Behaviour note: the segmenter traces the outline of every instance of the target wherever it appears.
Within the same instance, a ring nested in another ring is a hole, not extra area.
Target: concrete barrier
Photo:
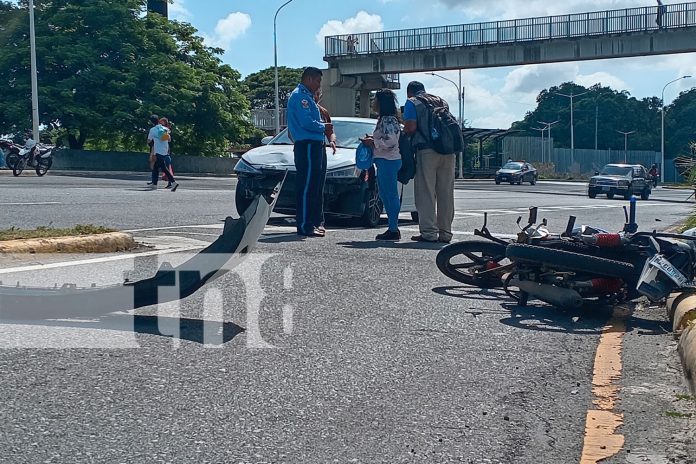
[[[47,238],[41,238],[21,240],[13,240],[0,242],[0,253],[15,254],[54,253],[112,253],[122,251],[128,251],[136,248],[137,244],[129,233],[118,232],[101,234],[78,236]]]
[[[696,326],[693,321],[696,321],[696,294],[686,293],[673,294],[668,298],[666,307],[669,318],[672,324],[675,336],[679,337],[678,346],[678,350],[682,363],[686,378],[688,382],[692,393],[696,394]]]
[[[53,169],[60,170],[113,171],[149,171],[148,153],[126,152],[111,152],[62,149],[55,152],[54,157]],[[227,157],[212,157],[177,155],[172,155],[175,174],[178,173],[232,174],[238,159]]]

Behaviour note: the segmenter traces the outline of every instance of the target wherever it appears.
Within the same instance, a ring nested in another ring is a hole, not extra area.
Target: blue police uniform
[[[296,195],[297,203],[296,212],[297,232],[301,235],[312,235],[315,229],[321,225],[323,214],[323,190],[325,179],[325,173],[322,169],[323,159],[326,155],[324,148],[324,138],[325,124],[321,122],[319,107],[315,102],[311,91],[304,84],[299,84],[289,97],[287,113],[288,129],[294,141],[294,159],[297,173],[296,186]]]

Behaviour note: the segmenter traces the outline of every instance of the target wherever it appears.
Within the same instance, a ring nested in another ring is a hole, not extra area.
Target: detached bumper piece
[[[44,287],[0,286],[0,319],[56,319],[83,316],[97,316],[119,311],[125,311],[186,298],[207,284],[234,268],[256,245],[272,212],[283,183],[281,179],[270,194],[260,193],[240,218],[227,217],[222,234],[207,247],[176,268],[164,263],[152,278],[110,286],[81,288],[71,284],[65,284],[60,287]],[[159,291],[168,288],[178,288],[178,292]]]

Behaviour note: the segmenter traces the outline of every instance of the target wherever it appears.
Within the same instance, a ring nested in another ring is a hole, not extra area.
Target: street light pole
[[[545,126],[543,130],[548,130],[548,143],[549,147],[548,154],[548,160],[550,163],[551,154],[552,150],[551,139],[551,135],[550,133],[551,127],[559,122],[559,120],[557,120],[552,122],[538,121],[537,122]],[[543,153],[544,151],[542,147],[542,162],[544,162]],[[543,142],[543,131],[542,133],[542,144]]]
[[[287,0],[284,4],[279,7],[276,12],[274,18],[273,29],[274,51],[274,60],[275,102],[275,112],[274,117],[275,121],[275,134],[277,135],[280,131],[280,121],[279,98],[279,86],[278,73],[277,50],[277,36],[276,27],[277,17],[282,8],[294,0]]]
[[[35,32],[34,9],[34,4],[33,0],[29,0],[30,37],[31,61],[31,77],[32,99],[32,130],[34,140],[38,143],[40,139],[39,128],[38,90],[37,66]]]
[[[586,94],[591,91],[586,91],[579,94],[573,94],[572,91],[569,95],[560,93],[559,92],[555,92],[557,95],[565,97],[570,98],[570,118],[571,140],[571,167],[574,163],[574,123],[573,102],[573,98],[581,96]]]
[[[453,84],[457,90],[458,100],[458,108],[460,129],[463,130],[464,126],[463,114],[464,106],[464,88],[461,81],[461,70],[459,70],[459,84],[456,83],[448,78],[433,72],[427,73],[433,76],[438,77],[447,81]],[[459,178],[463,178],[463,153],[459,153]]]
[[[635,130],[633,131],[626,132],[624,131],[616,130],[616,132],[617,132],[624,135],[625,140],[624,159],[624,163],[627,163],[627,143],[628,135],[632,134],[636,132]]]
[[[661,97],[661,160],[660,171],[661,183],[664,183],[665,180],[664,176],[665,168],[664,164],[665,160],[665,131],[664,127],[665,123],[665,110],[664,97],[665,89],[671,84],[683,79],[690,78],[693,76],[689,75],[685,75],[669,82],[663,87]]]

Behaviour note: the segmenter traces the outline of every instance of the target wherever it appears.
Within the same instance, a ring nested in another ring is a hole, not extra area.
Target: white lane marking
[[[0,206],[27,206],[48,205],[60,205],[64,203],[56,202],[13,202],[11,203],[0,203]]]
[[[516,239],[518,235],[514,234],[503,234],[493,233],[492,235],[497,238],[506,239]],[[469,231],[462,231],[452,230],[453,235],[462,236],[477,236],[473,232]],[[414,227],[400,227],[401,230],[411,231],[418,232],[420,228]]]
[[[218,229],[222,230],[224,228],[224,224],[220,223],[221,224],[214,224],[192,225],[188,225],[172,226],[152,228],[134,229],[128,230],[124,230],[121,232],[130,233],[154,231],[170,230],[185,229],[189,228],[193,229],[197,228],[204,229]]]
[[[202,245],[176,248],[139,253],[97,258],[72,261],[51,263],[0,269],[0,274],[7,274],[19,272],[25,272],[41,270],[54,269],[84,265],[119,261],[133,259],[140,257],[152,256],[177,253],[198,250],[204,248],[207,244]]]

